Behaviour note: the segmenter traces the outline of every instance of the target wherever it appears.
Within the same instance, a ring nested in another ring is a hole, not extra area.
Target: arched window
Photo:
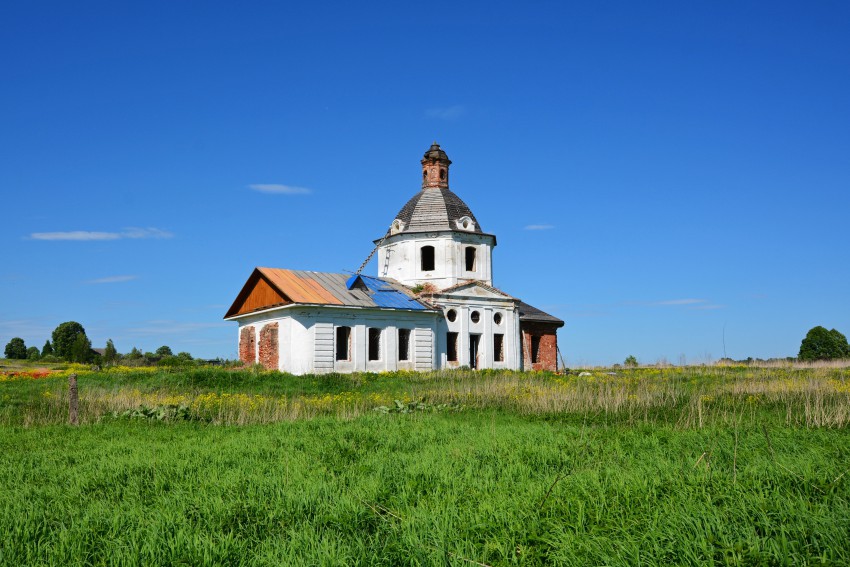
[[[433,246],[427,245],[429,246],[424,246],[420,249],[421,265],[421,271],[433,271],[435,268],[435,250]]]
[[[465,249],[465,267],[466,271],[475,271],[476,267],[476,248],[473,246],[467,246]]]

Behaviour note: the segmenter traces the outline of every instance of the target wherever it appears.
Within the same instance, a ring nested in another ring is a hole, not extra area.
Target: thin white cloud
[[[114,276],[111,276],[89,280],[85,283],[92,284],[99,284],[120,283],[134,280],[138,278],[138,275],[118,275]]]
[[[446,107],[435,107],[426,110],[426,116],[433,118],[436,118],[444,120],[453,120],[463,116],[466,112],[464,105],[453,105]]]
[[[692,305],[704,303],[707,303],[707,300],[703,299],[686,298],[684,299],[675,299],[659,301],[651,303],[651,305],[667,306],[668,305],[675,306],[688,305]]]
[[[725,308],[725,305],[717,304],[706,304],[704,305],[696,305],[691,307],[692,309],[707,310],[713,310]]]
[[[279,184],[252,184],[247,186],[253,190],[259,192],[273,194],[296,195],[311,194],[312,190],[308,188]]]
[[[157,228],[143,228],[129,227],[120,232],[80,231],[50,232],[39,232],[31,233],[29,238],[34,240],[55,241],[107,241],[125,239],[163,239],[173,237],[173,233]]]
[[[550,230],[555,228],[555,225],[543,224],[532,224],[524,227],[525,230],[531,230],[535,231],[544,230]]]

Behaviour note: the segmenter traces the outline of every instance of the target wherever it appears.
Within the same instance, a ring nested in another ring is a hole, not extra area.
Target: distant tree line
[[[180,352],[175,355],[169,346],[163,345],[154,352],[143,352],[134,346],[129,353],[121,354],[116,348],[112,339],[108,339],[104,349],[94,349],[82,325],[75,321],[68,321],[57,326],[52,333],[51,338],[47,340],[41,350],[34,346],[27,347],[24,340],[19,337],[12,338],[6,346],[4,352],[5,358],[12,359],[48,362],[63,362],[90,363],[94,365],[105,366],[120,364],[130,366],[148,366],[152,365],[171,366],[178,366],[195,363],[195,360],[189,352]]]

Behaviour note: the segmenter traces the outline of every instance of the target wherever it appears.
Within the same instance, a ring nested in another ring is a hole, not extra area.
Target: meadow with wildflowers
[[[817,565],[850,564],[850,370],[841,366],[812,368],[790,365],[777,367],[713,366],[679,368],[589,369],[560,374],[456,370],[452,372],[293,376],[256,369],[191,368],[178,369],[69,366],[57,371],[28,369],[0,373],[0,564],[467,565],[622,565],[647,564]],[[78,374],[81,426],[68,427],[68,374]]]

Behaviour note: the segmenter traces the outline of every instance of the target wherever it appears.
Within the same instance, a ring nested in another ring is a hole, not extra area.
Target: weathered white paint
[[[492,286],[493,273],[492,266],[492,250],[496,243],[493,235],[449,231],[442,231],[431,233],[406,233],[391,235],[378,248],[378,275],[395,279],[404,285],[413,286],[420,284],[430,283],[439,288],[446,288],[465,280],[478,280]],[[433,246],[435,250],[435,261],[434,270],[426,271],[421,270],[421,248],[425,246]],[[472,272],[465,269],[465,249],[468,245],[476,248],[475,268]]]
[[[253,325],[259,342],[260,329],[266,324],[277,322],[279,331],[279,370],[298,375],[312,373],[411,370],[426,371],[438,368],[453,368],[472,365],[469,352],[470,334],[480,334],[478,368],[521,369],[522,363],[517,301],[479,285],[476,281],[450,291],[433,297],[432,301],[441,311],[412,311],[392,309],[372,309],[332,306],[287,306],[232,318],[238,321],[237,340],[243,327]],[[336,329],[339,325],[351,328],[350,360],[336,361]],[[381,329],[380,360],[368,361],[368,328]],[[400,328],[411,329],[408,361],[398,361],[398,332]],[[458,332],[458,361],[447,361],[447,332]],[[503,335],[503,361],[495,361],[494,336],[497,332]],[[450,309],[457,311],[455,321],[451,322],[445,316]],[[479,322],[473,322],[471,314],[479,312]],[[501,322],[496,324],[494,318],[497,313],[501,315]]]
[[[294,374],[367,371],[378,372],[408,369],[427,371],[436,367],[434,356],[435,349],[433,344],[439,313],[434,311],[413,311],[393,309],[370,309],[334,306],[311,306],[292,305],[231,318],[239,323],[237,338],[245,326],[254,326],[258,339],[260,330],[265,324],[277,322],[279,326],[279,370]],[[351,359],[346,361],[336,361],[336,329],[339,325],[351,327]],[[368,361],[368,328],[381,329],[380,360]],[[411,329],[409,361],[398,361],[398,328]]]
[[[519,317],[516,300],[483,287],[475,281],[437,296],[432,301],[442,309],[443,316],[439,320],[437,347],[440,354],[441,367],[448,368],[463,366],[472,366],[469,352],[470,334],[480,334],[479,355],[479,368],[521,369],[522,365],[519,346],[520,340]],[[458,332],[458,361],[454,363],[447,361],[447,332]],[[495,361],[493,336],[497,333],[504,335],[503,349],[504,361]],[[454,309],[457,315],[454,322],[449,321],[446,315],[450,309]],[[480,314],[478,323],[472,321],[472,314],[475,310]],[[501,316],[500,324],[496,324],[494,318],[498,312]]]

